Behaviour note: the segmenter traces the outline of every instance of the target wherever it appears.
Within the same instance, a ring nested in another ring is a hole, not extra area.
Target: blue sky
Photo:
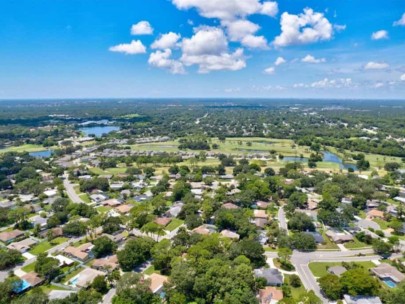
[[[278,1],[242,0],[23,0],[17,1],[3,0],[0,4],[0,99],[15,98],[190,97],[335,98],[405,98],[405,0],[376,1],[356,0],[282,0]]]

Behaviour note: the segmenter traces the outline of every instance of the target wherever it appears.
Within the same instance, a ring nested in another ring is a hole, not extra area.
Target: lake
[[[34,157],[37,158],[47,158],[51,157],[53,151],[51,150],[42,150],[44,151],[30,152],[29,155]]]
[[[86,137],[91,135],[95,135],[97,137],[102,137],[103,134],[108,134],[111,132],[120,130],[120,128],[116,126],[96,126],[92,127],[78,128],[80,129],[78,130],[84,133]]]
[[[344,169],[348,170],[350,168],[356,171],[358,167],[354,164],[342,162],[344,161],[337,155],[328,151],[323,151],[323,162],[329,162],[339,164],[340,169]],[[308,158],[294,157],[287,156],[289,157],[283,157],[283,161],[290,162],[304,162],[302,163],[308,162]]]

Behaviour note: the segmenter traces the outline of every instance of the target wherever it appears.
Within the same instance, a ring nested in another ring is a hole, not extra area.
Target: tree
[[[264,170],[264,174],[267,176],[274,176],[275,174],[275,172],[273,168],[269,167]]]
[[[312,218],[307,215],[307,214],[299,212],[295,212],[292,216],[288,222],[288,228],[297,231],[315,231],[315,226],[313,223]]]
[[[377,294],[379,289],[379,283],[374,277],[369,275],[363,268],[354,268],[344,272],[341,276],[340,281],[346,293],[353,296],[372,296]]]
[[[304,233],[305,232],[301,232],[299,233],[295,233],[291,238],[291,244],[292,248],[297,250],[304,251],[311,251],[315,250],[317,246],[314,238],[312,235]]]
[[[68,236],[81,236],[85,234],[86,232],[86,225],[82,222],[76,221],[74,221],[67,224],[63,227],[63,233]]]
[[[19,251],[12,249],[0,248],[0,270],[4,270],[14,266],[24,261],[24,259],[22,255]]]
[[[134,239],[131,239],[127,241],[123,250],[117,252],[118,261],[120,265],[124,271],[131,271],[137,266],[144,262],[150,258],[150,251],[154,245],[154,241],[149,238],[138,238]]]
[[[108,290],[104,275],[103,277],[100,275],[96,277],[95,278],[90,286],[98,292],[102,294],[105,294]]]
[[[122,229],[121,228],[122,221],[120,217],[107,217],[104,221],[103,226],[102,224],[103,231],[104,233],[109,234],[113,234],[118,231]]]
[[[130,303],[132,304],[157,303],[158,297],[154,295],[150,289],[150,281],[144,279],[140,274],[134,273],[125,273],[117,283],[117,290],[116,295],[113,299],[113,304],[125,304]]]
[[[115,243],[110,239],[106,236],[103,236],[93,241],[94,246],[92,250],[96,258],[98,258],[106,256],[111,254],[114,253],[117,248],[117,244]]]
[[[376,254],[383,255],[383,256],[388,255],[391,253],[393,247],[392,244],[385,242],[379,239],[374,239],[372,245],[373,249]]]
[[[405,297],[405,282],[403,281],[396,286],[398,287],[388,290],[383,290],[381,298],[382,298],[383,302],[383,303],[390,304],[396,304],[401,303],[404,301]]]
[[[320,287],[322,291],[328,299],[335,301],[341,298],[344,292],[343,287],[343,286],[340,281],[339,277],[333,274],[327,274],[318,280]]]
[[[56,258],[48,257],[46,253],[42,253],[38,255],[37,260],[35,266],[35,270],[40,276],[44,278],[48,281],[50,281],[59,275],[61,271],[59,267],[59,262]]]
[[[247,257],[257,268],[260,267],[264,266],[266,264],[265,259],[263,246],[258,242],[254,240],[246,239],[244,239],[240,241],[240,242],[232,244],[230,251],[232,257],[235,258],[238,256],[243,255]]]
[[[292,274],[289,278],[289,282],[292,287],[297,288],[301,286],[302,284],[299,276],[295,274]]]
[[[389,172],[393,172],[399,169],[400,168],[400,164],[396,162],[388,162],[384,165],[384,169]]]

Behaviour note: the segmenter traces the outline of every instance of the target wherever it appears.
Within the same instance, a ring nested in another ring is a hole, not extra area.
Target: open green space
[[[36,152],[41,151],[47,149],[40,145],[30,144],[24,144],[24,145],[9,147],[2,149],[0,149],[0,153],[15,152]]]
[[[38,244],[32,248],[29,252],[32,254],[37,255],[41,253],[45,252],[53,247],[68,241],[68,238],[63,237],[59,237],[54,239],[50,242],[48,241],[44,241]]]
[[[328,268],[335,266],[342,266],[342,262],[313,262],[309,264],[309,267],[311,271],[315,277],[320,277],[324,276],[328,274]],[[355,264],[363,267],[368,270],[377,266],[374,263],[370,261],[365,261],[367,262],[356,262]]]
[[[174,230],[183,224],[184,224],[184,221],[183,221],[179,219],[173,219],[165,228],[165,230],[172,231]]]

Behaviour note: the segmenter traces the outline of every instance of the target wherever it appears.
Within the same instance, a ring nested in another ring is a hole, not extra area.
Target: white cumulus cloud
[[[389,38],[388,33],[386,30],[378,30],[380,31],[373,32],[371,36],[371,39],[374,40],[378,40],[387,39]]]
[[[125,43],[116,45],[109,48],[109,51],[114,52],[122,53],[131,55],[140,54],[146,53],[146,48],[142,43],[141,41],[137,40],[132,40],[130,43],[126,44]]]
[[[158,39],[153,42],[151,46],[152,49],[170,49],[175,47],[181,37],[180,35],[172,32],[169,32],[169,33],[161,35]]]
[[[278,13],[278,6],[276,2],[270,1],[262,3],[258,0],[218,0],[172,0],[172,2],[178,9],[188,9],[195,8],[201,16],[208,18],[217,18],[223,20],[231,20],[248,16],[254,14],[263,14],[275,17],[274,16]]]
[[[378,70],[387,69],[389,66],[389,64],[382,62],[378,62],[370,61],[372,62],[368,62],[364,67],[365,70]]]
[[[310,63],[315,64],[322,63],[326,62],[326,59],[324,58],[316,58],[313,56],[309,54],[300,60],[305,63]]]
[[[153,34],[153,29],[149,22],[147,21],[141,21],[136,24],[132,25],[131,30],[131,34],[134,35],[149,35]]]
[[[287,62],[286,61],[283,57],[278,57],[275,62],[274,64],[277,66],[281,65]]]
[[[246,67],[245,57],[244,59],[243,49],[238,49],[232,53],[229,51],[227,38],[221,28],[211,27],[201,27],[195,29],[195,34],[190,38],[183,39],[182,44],[182,52],[181,61],[185,66],[198,65],[200,73],[207,73],[211,71],[226,70],[230,70],[234,71],[242,69]]]
[[[149,64],[158,68],[167,69],[172,73],[175,74],[184,74],[185,72],[184,67],[182,63],[176,60],[171,59],[172,52],[170,49],[166,49],[163,51],[159,50],[155,52],[151,53],[148,62]]]
[[[331,39],[333,35],[333,29],[332,25],[324,15],[323,13],[315,12],[311,8],[306,8],[303,13],[296,15],[284,12],[281,17],[281,34],[274,39],[274,45],[278,47],[301,44],[307,44]]]
[[[402,74],[400,78],[401,81],[405,81],[405,74]]]
[[[330,88],[346,88],[355,86],[351,78],[347,78],[331,79],[325,78],[319,81],[315,82],[313,82],[309,87],[321,89]]]
[[[275,73],[275,68],[273,67],[269,67],[265,69],[264,72],[266,74],[270,75]]]
[[[250,48],[265,49],[269,48],[268,47],[268,44],[266,38],[263,36],[259,36],[249,35],[245,37],[244,37],[241,42],[243,46]]]
[[[404,13],[401,18],[393,23],[394,26],[405,26],[405,13]]]

